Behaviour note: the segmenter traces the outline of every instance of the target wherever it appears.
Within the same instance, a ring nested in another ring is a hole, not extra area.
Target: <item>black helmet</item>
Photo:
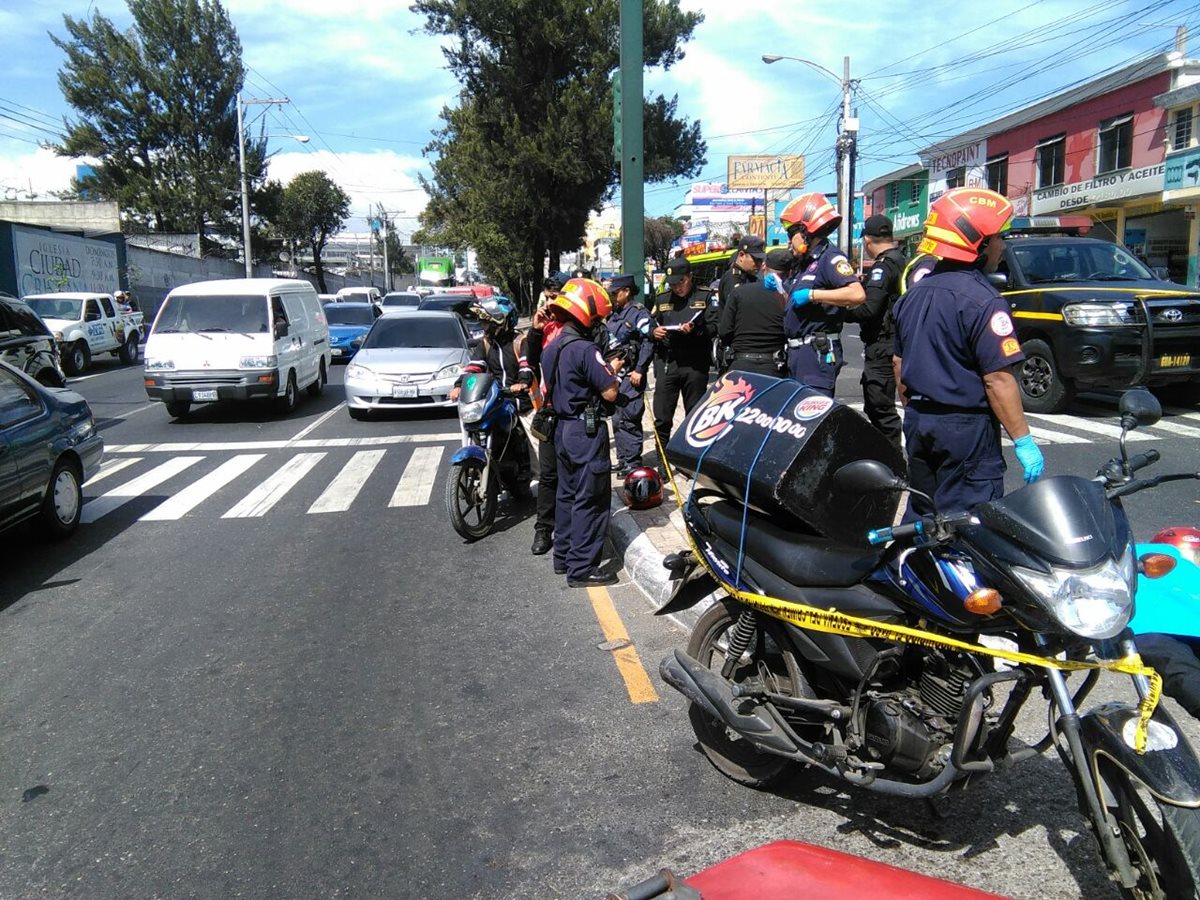
[[[635,469],[626,476],[623,486],[623,498],[626,505],[631,509],[639,510],[653,508],[661,504],[663,497],[663,484],[658,474],[654,469],[646,467],[640,467]]]

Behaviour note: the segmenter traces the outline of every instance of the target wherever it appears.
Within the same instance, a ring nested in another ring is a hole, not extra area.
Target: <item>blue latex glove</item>
[[[783,293],[783,288],[782,283],[779,277],[776,273],[772,272],[765,275],[763,282],[765,288],[776,292]]]
[[[791,301],[793,305],[799,307],[809,302],[811,297],[811,289],[807,288],[802,288],[793,291],[791,295]]]
[[[1037,481],[1044,473],[1044,458],[1031,433],[1014,441],[1015,453],[1024,470],[1024,479],[1027,484],[1031,484]]]

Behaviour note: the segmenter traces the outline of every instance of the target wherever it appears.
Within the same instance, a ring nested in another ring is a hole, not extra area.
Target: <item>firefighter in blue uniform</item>
[[[600,411],[600,401],[617,402],[619,381],[613,367],[606,363],[595,340],[595,329],[611,311],[609,296],[600,284],[587,278],[572,278],[547,308],[564,323],[562,333],[543,351],[542,366],[548,401],[556,416],[554,442],[558,466],[558,490],[556,500],[553,556],[555,573],[566,574],[568,587],[596,586],[616,583],[616,574],[601,572],[598,567],[607,531],[612,497],[608,430]]]
[[[937,259],[936,264],[898,300],[894,308],[896,332],[893,362],[898,391],[905,406],[904,435],[909,461],[909,482],[932,498],[941,512],[960,511],[1003,496],[1005,467],[999,430],[1002,424],[1012,440],[1027,483],[1035,481],[1044,473],[1044,461],[1026,422],[1013,366],[1024,359],[1006,302],[984,276],[1003,257],[1003,233],[1013,212],[1010,202],[1000,194],[983,188],[960,188],[946,192],[932,204],[919,250]],[[911,494],[908,516],[931,514],[928,502]]]
[[[840,338],[845,309],[862,305],[867,296],[846,256],[828,241],[828,235],[837,228],[842,218],[822,193],[813,192],[791,201],[780,214],[795,260],[789,274],[784,280],[785,292],[791,302],[785,316],[785,330],[788,346],[788,370],[791,377],[832,398],[834,394],[837,376],[845,361]]]
[[[621,372],[620,393],[627,401],[624,406],[618,406],[613,415],[613,428],[617,462],[615,471],[618,477],[624,478],[631,470],[642,466],[644,397],[649,367],[654,354],[654,344],[651,338],[653,322],[649,313],[640,303],[635,302],[639,289],[634,275],[620,274],[612,278],[609,290],[614,309],[607,322],[610,346],[614,352],[620,352],[628,364]]]

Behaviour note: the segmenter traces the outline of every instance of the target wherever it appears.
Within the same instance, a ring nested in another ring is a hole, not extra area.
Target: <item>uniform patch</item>
[[[850,276],[854,274],[854,271],[848,260],[843,258],[836,261],[835,268],[838,273],[844,276]]]
[[[875,282],[882,281],[883,275],[883,270],[879,268],[873,268],[870,281]]]
[[[992,332],[998,336],[1003,337],[1013,334],[1013,324],[1010,316],[1004,312],[997,312],[991,317],[990,324]]]
[[[608,367],[602,355],[598,349],[597,349],[595,353],[595,358],[598,364],[606,368]]]
[[[1019,343],[1016,338],[1009,337],[1002,342],[1001,349],[1005,356],[1011,356],[1019,353],[1021,349]]]

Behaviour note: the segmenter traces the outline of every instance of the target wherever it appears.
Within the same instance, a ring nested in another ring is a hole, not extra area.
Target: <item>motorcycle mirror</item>
[[[891,490],[907,490],[907,483],[879,460],[864,459],[854,461],[843,466],[834,474],[833,483],[836,488],[852,493],[863,494]]]
[[[1119,407],[1123,427],[1144,426],[1149,426],[1158,422],[1162,414],[1161,406],[1157,398],[1149,391],[1143,388],[1137,388],[1124,392],[1120,398]],[[1130,424],[1126,425],[1126,420],[1130,420]]]

